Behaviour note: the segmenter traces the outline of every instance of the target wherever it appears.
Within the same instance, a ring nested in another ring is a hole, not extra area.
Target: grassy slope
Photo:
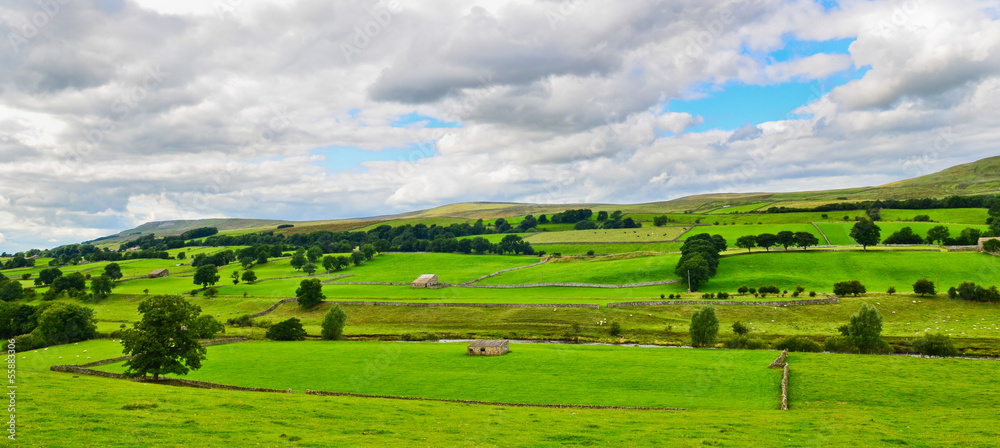
[[[612,229],[578,230],[555,232],[541,232],[530,235],[525,239],[531,243],[569,243],[592,242],[625,243],[630,243],[648,241],[669,241],[674,240],[686,231],[686,227],[647,227],[636,229]]]
[[[253,446],[550,446],[581,445],[604,446],[831,446],[873,446],[903,443],[918,446],[944,446],[991,447],[1000,436],[995,423],[995,400],[984,409],[968,406],[909,406],[897,410],[858,403],[859,376],[850,374],[858,364],[836,362],[840,357],[831,357],[833,364],[817,374],[807,373],[812,356],[793,354],[792,411],[710,410],[667,412],[518,408],[354,398],[236,392],[157,386],[47,371],[48,367],[87,351],[97,359],[119,354],[118,345],[107,341],[92,341],[75,346],[59,346],[43,352],[24,354],[27,359],[19,361],[18,436],[21,446],[204,446],[208,447]],[[838,375],[837,390],[851,393],[842,399],[845,404],[814,406],[808,388],[828,384],[831,374]],[[874,379],[880,382],[917,375],[924,364],[914,364],[890,376],[877,371]],[[964,385],[937,381],[937,397],[958,390]],[[961,376],[972,376],[965,366],[979,361],[956,361]],[[123,406],[133,404],[156,405],[145,409],[125,410]]]
[[[820,240],[820,244],[825,244],[824,240],[822,236],[812,224],[765,224],[763,225],[700,226],[695,227],[680,237],[683,240],[698,234],[722,235],[727,241],[730,247],[735,247],[736,240],[741,236],[768,233],[776,234],[782,231],[803,232],[807,232],[812,234]]]
[[[679,253],[668,255],[622,259],[562,259],[557,262],[551,262],[535,267],[508,272],[483,280],[480,284],[502,285],[507,284],[522,284],[542,282],[575,282],[605,284],[622,284],[669,280],[676,280],[673,272],[680,257]]]
[[[914,233],[922,237],[926,237],[928,230],[933,227],[940,226],[945,226],[949,228],[951,237],[956,237],[966,228],[974,228],[984,231],[989,228],[984,225],[962,224],[949,224],[918,222],[889,222],[881,221],[876,224],[880,227],[881,241],[905,227],[910,227]],[[816,223],[823,232],[830,240],[831,244],[840,245],[850,245],[857,244],[850,236],[850,232],[855,224],[854,222],[826,222],[828,223]]]

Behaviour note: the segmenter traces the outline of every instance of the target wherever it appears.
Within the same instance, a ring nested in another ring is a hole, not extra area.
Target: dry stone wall
[[[824,299],[795,300],[783,301],[742,301],[734,300],[730,301],[720,300],[683,300],[649,301],[615,302],[606,304],[608,308],[619,307],[652,306],[687,305],[732,305],[755,306],[770,306],[775,307],[794,306],[817,305],[835,304],[839,303],[839,298],[828,294],[828,298]]]
[[[577,287],[600,288],[612,289],[629,288],[648,286],[655,286],[679,283],[679,280],[669,280],[665,281],[659,281],[625,284],[600,284],[567,282],[552,282],[508,285],[481,285],[467,284],[455,285],[460,287],[475,288],[500,289],[509,289],[556,286],[563,287]]]
[[[495,402],[432,398],[393,396],[319,391],[315,391],[306,389],[304,393],[309,395],[330,396],[337,396],[386,399],[416,401],[431,401],[455,403],[481,405],[512,407],[533,407],[563,409],[592,409],[615,410],[648,410],[681,411],[687,409],[681,408],[647,407],[610,406],[588,405],[539,404]]]

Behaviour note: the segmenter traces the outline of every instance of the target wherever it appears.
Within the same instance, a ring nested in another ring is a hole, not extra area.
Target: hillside
[[[507,218],[532,214],[553,213],[576,208],[620,210],[626,213],[651,214],[692,211],[702,213],[716,211],[736,211],[745,212],[774,206],[809,207],[836,202],[848,202],[881,199],[899,199],[949,196],[954,195],[1000,194],[1000,155],[966,164],[958,165],[932,174],[878,186],[847,189],[782,193],[721,193],[690,196],[667,201],[638,204],[577,203],[573,204],[540,204],[493,202],[474,202],[450,204],[430,209],[377,217],[294,222],[276,220],[223,218],[196,220],[181,220],[147,223],[135,228],[95,241],[99,244],[117,243],[151,233],[161,236],[176,235],[196,227],[214,226],[224,233],[240,233],[248,231],[275,229],[280,224],[293,224],[295,227],[281,230],[289,234],[323,230],[337,232],[371,227],[380,223],[399,224],[407,223],[448,224],[465,220]]]

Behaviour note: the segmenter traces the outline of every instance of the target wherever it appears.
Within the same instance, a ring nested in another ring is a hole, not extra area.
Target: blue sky
[[[822,79],[797,80],[767,85],[750,85],[739,82],[731,82],[723,85],[703,84],[690,89],[687,96],[694,98],[670,100],[664,111],[685,112],[703,118],[703,123],[688,130],[692,132],[702,132],[714,129],[731,131],[749,123],[755,125],[765,122],[799,117],[789,114],[794,110],[823,96],[835,87],[861,77],[869,67],[853,68]],[[756,54],[744,49],[744,54],[752,55],[765,64],[785,62],[819,54],[848,54],[853,38],[824,41],[804,41],[787,36],[783,47],[765,54]]]

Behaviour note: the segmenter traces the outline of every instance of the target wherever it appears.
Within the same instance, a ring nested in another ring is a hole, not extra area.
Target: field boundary
[[[495,406],[518,407],[530,407],[564,409],[588,409],[611,410],[645,410],[668,411],[685,411],[685,408],[651,407],[614,406],[594,405],[550,404],[515,403],[501,402],[494,402],[467,400],[435,398],[376,395],[336,392],[315,391],[306,389],[304,393],[308,395],[325,396],[333,396],[386,399],[416,401],[432,401],[465,404]]]
[[[539,262],[523,266],[505,269],[489,274],[480,277],[469,281],[458,284],[457,286],[463,286],[472,284],[501,274],[507,272],[528,268],[536,266],[547,263],[551,258],[551,254],[540,261]]]
[[[533,303],[431,303],[409,302],[367,301],[324,301],[324,303],[332,303],[351,306],[399,306],[422,307],[467,307],[490,308],[580,308],[599,309],[599,304],[555,304]]]
[[[522,288],[545,287],[574,287],[597,288],[614,289],[665,285],[679,283],[679,280],[667,280],[663,281],[658,281],[637,283],[625,284],[598,284],[586,283],[564,282],[551,282],[507,285],[477,285],[469,284],[453,285],[457,287],[474,288],[499,289],[511,289]]]
[[[217,389],[252,392],[293,393],[292,389],[284,390],[236,386],[207,382],[173,378],[163,378],[154,381],[150,378],[144,377],[131,378],[123,374],[100,371],[74,365],[52,365],[49,370],[57,372],[66,372],[115,379],[123,379],[137,382],[209,389]]]
[[[611,308],[622,307],[655,306],[690,305],[732,305],[755,306],[770,306],[774,307],[836,304],[840,303],[839,298],[832,295],[827,295],[827,299],[788,300],[790,301],[731,301],[709,300],[684,300],[650,301],[614,302],[607,303],[606,307]]]
[[[820,234],[824,239],[826,241],[827,245],[832,245],[832,243],[819,226],[814,222],[810,222],[810,223]]]

